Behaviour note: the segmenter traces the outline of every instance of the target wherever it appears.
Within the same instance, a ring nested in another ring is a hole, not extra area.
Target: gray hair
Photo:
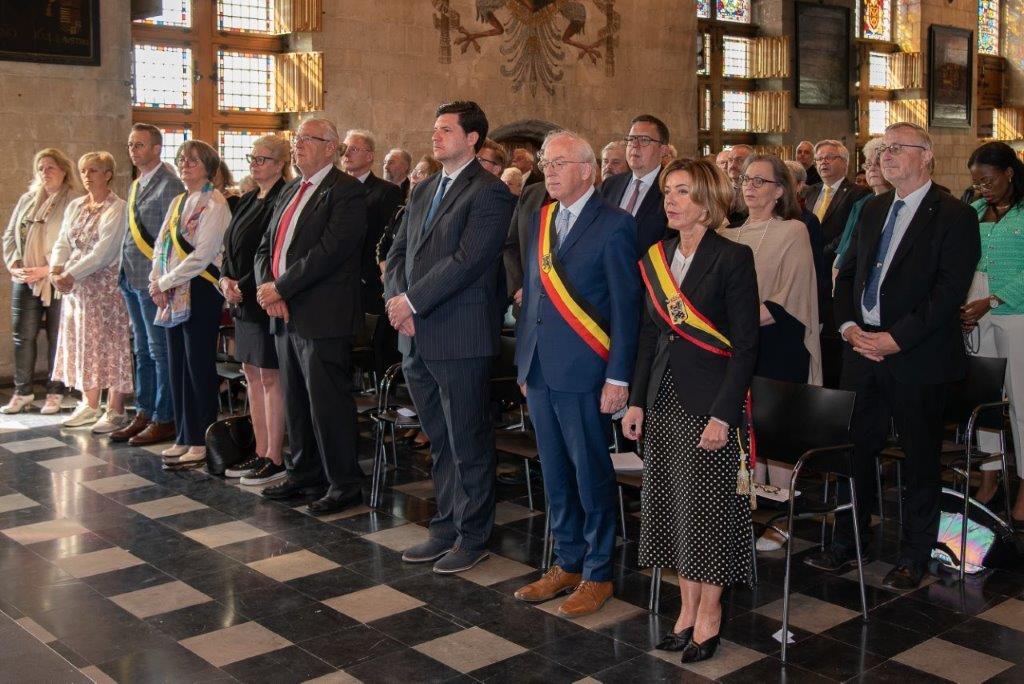
[[[786,160],[785,163],[792,173],[797,184],[806,183],[807,177],[806,170],[800,162],[793,160]]]
[[[885,143],[883,137],[876,137],[869,140],[862,149],[863,154],[866,162],[870,162],[880,153],[880,149]]]
[[[329,119],[318,117],[312,117],[303,120],[299,124],[299,128],[303,125],[311,123],[320,125],[327,130],[325,137],[328,141],[336,143],[337,148],[333,158],[333,162],[337,163],[340,158],[345,152],[347,147],[342,141],[337,127],[335,123]]]
[[[626,150],[626,145],[624,141],[620,140],[613,140],[607,144],[603,147],[601,152],[602,156],[606,152],[610,150],[617,149],[621,149],[624,153]]]
[[[394,153],[403,159],[410,168],[411,171],[412,165],[412,158],[409,152],[401,148],[393,148],[384,156],[389,156]]]
[[[908,129],[914,132],[923,146],[928,150],[933,150],[933,144],[930,135],[926,129],[916,124],[909,122],[896,122],[886,127],[885,132],[887,133],[894,130],[901,129]]]
[[[797,144],[796,149],[799,149],[799,147],[805,145],[805,144],[811,146],[813,150],[814,144],[812,141],[806,140],[802,140]]]
[[[581,161],[585,161],[590,163],[596,171],[597,165],[595,154],[591,145],[584,137],[572,131],[566,130],[554,130],[547,134],[540,149],[543,151],[553,139],[560,138],[567,138],[572,141],[580,153],[582,157]]]
[[[358,137],[366,141],[366,144],[370,152],[375,152],[376,142],[374,134],[370,131],[365,129],[349,129],[345,135],[345,139],[352,137]]]
[[[824,146],[832,146],[837,148],[840,157],[847,163],[849,162],[849,152],[845,145],[841,141],[832,139],[826,139],[818,142],[814,145],[814,152],[816,155],[820,148]]]

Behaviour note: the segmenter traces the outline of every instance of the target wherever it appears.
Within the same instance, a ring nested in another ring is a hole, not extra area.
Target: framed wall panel
[[[850,13],[848,8],[796,3],[795,58],[796,96],[796,106],[800,108],[847,109],[849,104],[849,87]]]

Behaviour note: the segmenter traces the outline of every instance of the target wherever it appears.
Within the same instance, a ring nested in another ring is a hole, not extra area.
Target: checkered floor
[[[727,591],[721,649],[711,661],[683,667],[674,655],[652,649],[661,634],[671,628],[679,606],[678,592],[666,580],[658,615],[647,612],[650,575],[636,566],[637,518],[629,515],[629,540],[617,547],[615,599],[598,614],[573,622],[556,616],[557,601],[534,607],[513,600],[513,590],[539,576],[544,517],[526,506],[525,486],[501,486],[490,560],[460,577],[438,577],[427,566],[402,564],[399,552],[424,538],[433,507],[426,456],[402,452],[402,468],[391,475],[381,510],[357,509],[317,520],[294,508],[260,499],[257,492],[198,472],[164,473],[152,450],[112,446],[82,430],[61,430],[51,420],[32,413],[0,419],[0,609],[48,649],[48,657],[64,659],[94,681],[418,682],[422,681],[615,682],[715,680],[730,681],[1024,681],[1024,572],[997,571],[970,580],[965,588],[934,580],[905,596],[880,588],[897,550],[894,534],[884,524],[867,568],[870,621],[860,620],[855,575],[833,576],[794,564],[790,663],[783,668],[778,658],[783,572],[782,552],[760,554],[758,587]],[[812,547],[819,528],[809,523],[794,542],[800,557]],[[42,672],[41,661],[21,662],[8,650],[0,667]]]

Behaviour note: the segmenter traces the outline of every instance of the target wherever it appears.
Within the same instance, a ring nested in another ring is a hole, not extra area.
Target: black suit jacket
[[[414,308],[415,337],[400,335],[399,348],[406,355],[415,352],[427,360],[452,360],[496,355],[500,349],[500,320],[506,304],[499,288],[502,249],[516,200],[501,179],[486,171],[473,159],[460,173],[447,190],[428,228],[424,232],[424,222],[442,176],[439,172],[415,186],[387,258],[385,280],[386,298],[405,293]]]
[[[850,212],[855,202],[871,192],[870,190],[856,185],[848,179],[843,179],[842,183],[831,199],[829,205],[821,222],[821,226],[825,242],[823,257],[825,263],[831,265],[835,259],[835,253],[841,239]],[[820,182],[805,188],[803,194],[806,209],[813,213],[815,205],[824,185]]]
[[[511,220],[503,250],[503,261],[508,295],[513,296],[523,285],[525,262],[529,257],[527,251],[531,235],[533,215],[549,200],[545,185],[536,183],[525,187],[518,200]]]
[[[363,328],[363,316],[360,304],[360,264],[367,225],[365,190],[360,182],[336,168],[332,168],[308,200],[299,217],[287,254],[287,268],[275,281],[271,272],[273,245],[282,214],[297,192],[302,178],[295,180],[281,192],[268,228],[256,254],[255,268],[257,285],[272,281],[288,306],[290,317],[289,328],[302,337],[314,339],[353,335]],[[272,319],[274,333],[284,332],[281,319]]]
[[[544,174],[535,166],[528,175],[524,177],[523,185],[524,189],[526,186],[538,183],[543,183],[544,179]]]
[[[267,194],[262,203],[257,199],[258,189],[248,192],[240,198],[225,236],[222,276],[238,281],[238,286],[243,296],[241,305],[231,305],[233,315],[240,319],[255,322],[267,322],[267,314],[259,305],[256,298],[255,256],[266,232],[272,216],[275,212],[276,202],[286,185],[284,179],[279,179]]]
[[[378,314],[384,313],[383,288],[380,278],[380,271],[376,257],[376,246],[388,224],[402,202],[402,193],[399,186],[377,177],[371,172],[362,184],[366,192],[367,231],[363,246],[361,281],[362,304],[364,312]]]
[[[727,358],[707,351],[675,335],[655,310],[649,296],[645,292],[646,314],[642,323],[629,405],[643,407],[653,407],[661,380],[667,368],[671,367],[677,396],[684,409],[697,415],[711,415],[735,427],[741,423],[743,403],[757,362],[759,325],[759,301],[753,254],[749,247],[733,242],[709,230],[701,240],[680,289],[700,313],[711,322],[732,343],[732,356]],[[663,243],[669,266],[680,239],[673,237]]]
[[[937,384],[959,380],[966,372],[966,357],[962,339],[959,308],[964,301],[980,255],[980,241],[977,215],[973,209],[933,185],[926,194],[897,248],[880,288],[881,329],[891,334],[901,350],[882,361],[900,382],[919,384]],[[896,194],[892,191],[867,200],[859,219],[854,243],[836,281],[834,300],[836,322],[840,325],[849,320],[864,326],[861,303],[870,267],[875,260],[882,229]]]
[[[635,217],[638,229],[638,253],[642,255],[653,244],[662,240],[666,235],[667,221],[663,204],[663,195],[659,186],[656,181],[646,194],[637,211]],[[600,190],[603,197],[615,206],[620,206],[627,188],[631,187],[634,174],[630,171],[611,176],[602,183]]]

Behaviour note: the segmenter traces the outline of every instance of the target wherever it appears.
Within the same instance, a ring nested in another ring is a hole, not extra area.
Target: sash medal
[[[692,304],[676,285],[662,243],[653,244],[639,262],[640,271],[652,303],[660,318],[667,324],[674,334],[704,350],[719,356],[728,357],[732,355],[731,342],[705,317]],[[753,428],[750,395],[748,391],[745,402],[745,416],[748,427],[750,465],[748,469],[741,431],[737,427],[737,439],[740,451],[740,463],[737,475],[737,494],[749,495],[752,509],[756,507],[756,495],[751,484],[753,467],[756,463],[756,445]]]
[[[184,193],[175,198],[172,209],[169,227],[169,233],[173,245],[180,259],[184,260],[188,254],[194,251],[194,247],[186,241],[181,239],[179,234],[181,218],[181,208],[188,194]],[[199,274],[217,289],[220,276],[219,269],[212,262]]]
[[[136,201],[140,182],[136,179],[131,185],[128,201],[128,212],[129,226],[132,237],[135,244],[141,253],[148,259],[152,260],[154,252],[154,244],[142,228],[138,220],[136,212]]]
[[[552,250],[552,246],[555,233],[554,219],[559,205],[554,201],[543,206],[540,211],[540,222],[538,242],[538,259],[540,280],[545,291],[562,317],[574,332],[597,354],[605,361],[609,359],[610,343],[610,336],[607,323],[594,307],[581,296],[567,279],[563,268]]]

